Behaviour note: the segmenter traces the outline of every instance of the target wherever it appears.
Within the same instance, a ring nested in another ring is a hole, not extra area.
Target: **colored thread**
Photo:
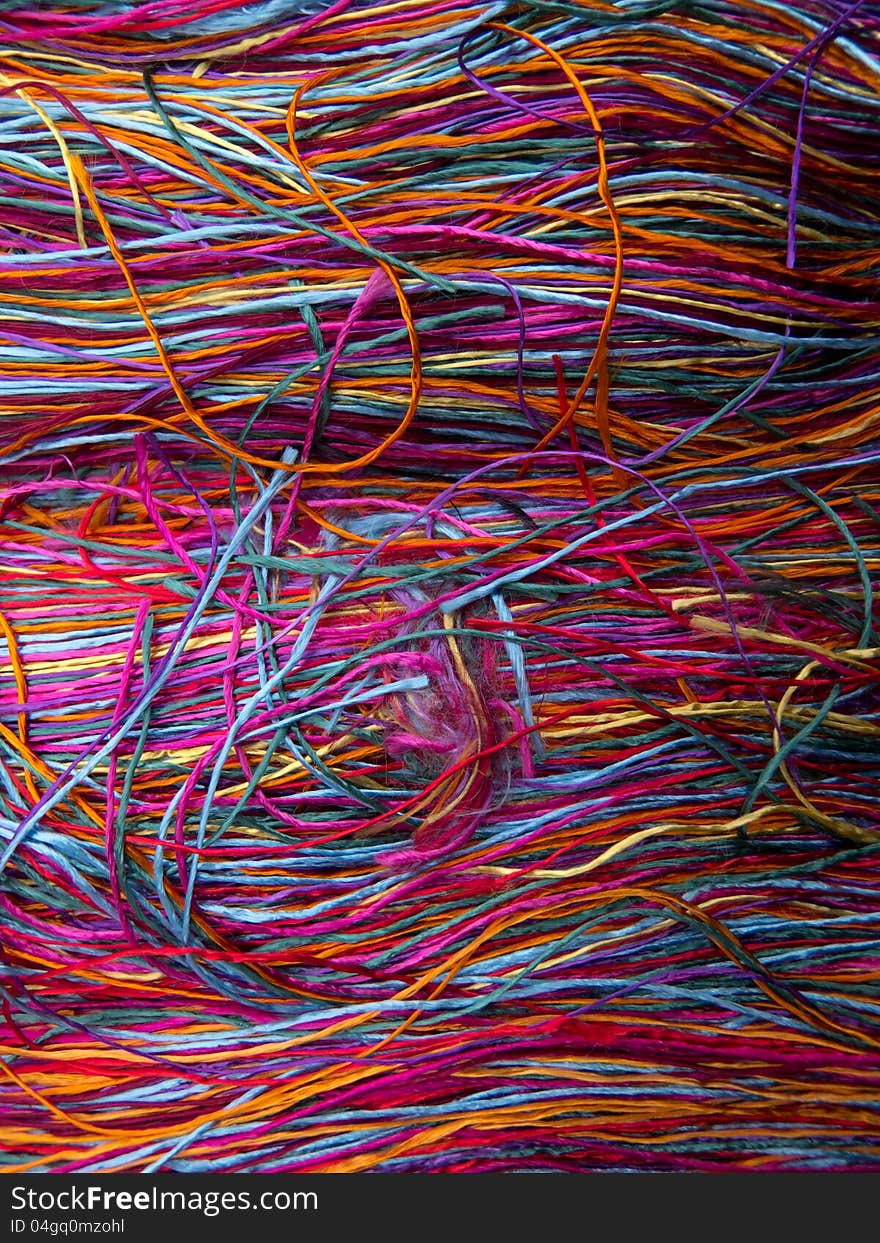
[[[2,417],[0,424],[0,1142],[4,1172],[423,1172],[877,1168],[880,758],[876,584],[880,562],[879,15],[866,1],[650,3],[257,2],[67,2],[4,11],[0,98]]]

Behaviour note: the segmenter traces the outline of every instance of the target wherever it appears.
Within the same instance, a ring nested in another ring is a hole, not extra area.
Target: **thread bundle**
[[[73,4],[2,14],[2,532],[0,594],[2,1137],[5,1171],[421,1172],[875,1168],[878,1162],[878,627],[873,591],[880,553],[878,15],[872,3],[506,4],[189,4]]]

